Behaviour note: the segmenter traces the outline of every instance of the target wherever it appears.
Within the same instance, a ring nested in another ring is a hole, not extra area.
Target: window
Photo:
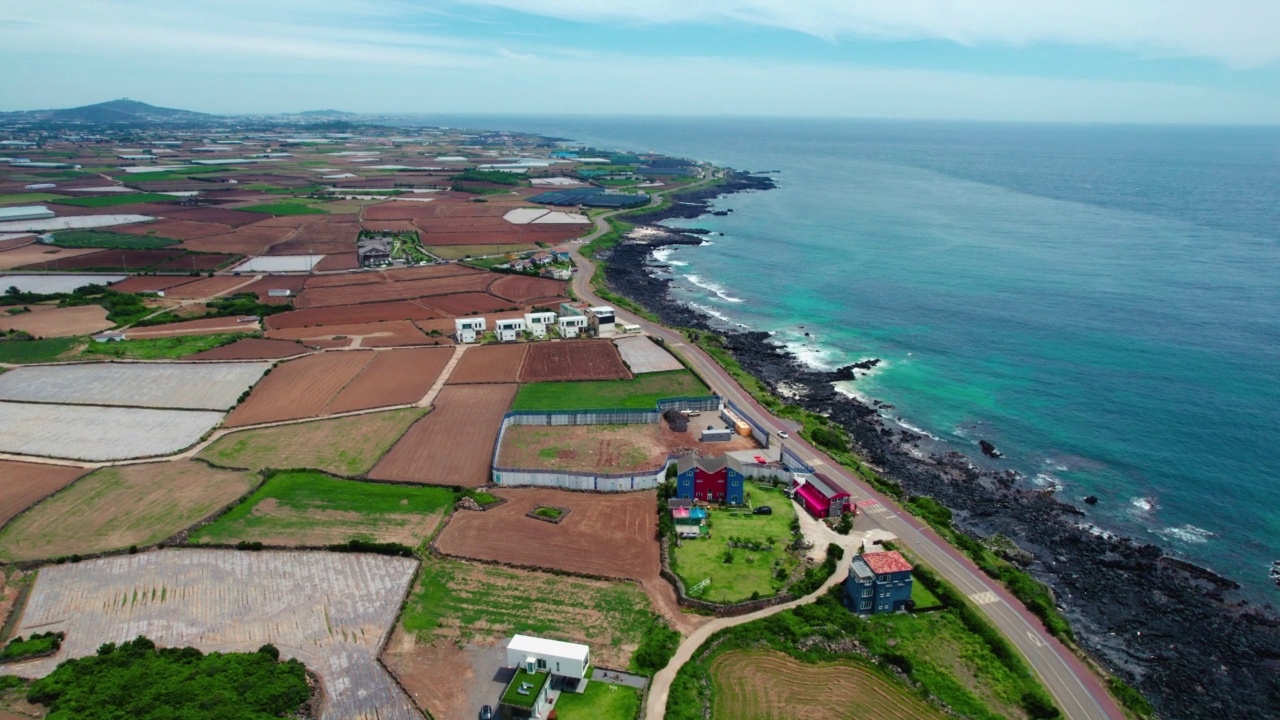
[[[543,658],[539,658],[537,661],[537,668],[540,670],[547,670],[547,661]]]
[[[862,593],[862,597],[873,597],[874,593],[873,589],[869,588],[864,588]]]

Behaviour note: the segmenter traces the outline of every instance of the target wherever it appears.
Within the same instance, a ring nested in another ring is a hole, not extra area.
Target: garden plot
[[[633,373],[638,374],[681,370],[683,366],[678,360],[663,348],[645,336],[626,337],[613,340],[623,360]]]
[[[320,677],[325,696],[321,720],[421,720],[422,716],[376,660],[380,644],[392,625],[416,567],[416,560],[372,555],[301,552],[245,552],[210,550],[166,550],[49,567],[40,572],[17,632],[53,630],[67,633],[61,650],[53,657],[0,667],[2,673],[42,678],[65,659],[92,655],[103,642],[123,642],[143,633],[161,646],[193,646],[205,652],[252,652],[265,643],[277,645],[283,657],[299,659]]]
[[[223,412],[2,402],[0,400],[0,452],[98,462],[170,455],[194,444],[223,418]],[[1,378],[16,374],[16,370],[4,374]]]
[[[243,363],[197,364],[173,363],[103,364],[74,364],[19,368],[0,376],[0,400],[24,402],[200,410],[226,410],[234,406],[242,393],[256,383],[271,366],[269,362],[247,362]]]
[[[232,268],[233,271],[242,272],[311,272],[320,261],[324,259],[325,255],[305,254],[301,255],[287,255],[255,257]]]
[[[45,294],[60,293],[69,293],[77,288],[91,284],[107,285],[127,279],[127,275],[97,275],[81,274],[79,275],[6,275],[0,276],[0,291],[6,291],[11,287],[16,287],[19,291]]]

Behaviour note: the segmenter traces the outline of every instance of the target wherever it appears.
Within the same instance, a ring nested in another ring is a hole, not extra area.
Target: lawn
[[[688,369],[666,372],[645,374],[632,380],[621,380],[529,383],[521,386],[513,402],[512,410],[574,410],[627,408],[634,409],[654,409],[659,399],[678,397],[700,397],[709,395],[707,387]]]
[[[32,192],[27,193],[0,195],[0,205],[20,205],[32,203],[41,203],[64,199],[66,196],[43,192]]]
[[[193,336],[178,336],[105,342],[90,342],[81,354],[88,358],[157,359],[178,358],[219,347],[245,338],[257,336],[249,333],[225,333]]]
[[[192,534],[192,542],[224,543],[259,541],[269,544],[319,545],[341,543],[352,539],[380,542],[397,542],[413,547],[432,533],[458,497],[453,490],[443,487],[392,485],[336,478],[316,471],[286,471],[273,476],[247,499],[214,522]]]
[[[71,198],[52,201],[61,204],[96,208],[145,203],[166,203],[175,202],[180,198],[170,195],[151,193],[115,193],[107,195]]]
[[[638,713],[640,704],[639,691],[634,688],[609,684],[597,681],[589,684],[586,691],[581,694],[562,692],[555,706],[557,717],[561,720],[633,720]]]
[[[280,202],[276,203],[248,206],[237,209],[247,211],[281,216],[315,214],[328,214],[326,210],[304,204]]]
[[[711,509],[709,519],[711,525],[710,536],[683,541],[674,551],[675,571],[689,588],[707,579],[712,580],[700,597],[712,602],[729,603],[751,599],[756,592],[762,597],[774,596],[786,586],[786,580],[801,561],[785,550],[793,538],[790,527],[795,515],[795,506],[781,491],[755,487],[748,491],[755,506],[770,505],[773,509],[773,515],[753,515],[747,510]],[[750,542],[771,543],[773,550],[761,551],[729,547],[729,538]],[[732,553],[732,562],[725,563],[727,551]],[[783,572],[783,580],[776,577],[779,567]]]
[[[0,363],[10,363],[14,364],[27,363],[50,362],[73,349],[78,344],[84,342],[84,338],[70,337],[23,341],[8,341],[0,342]]]
[[[353,476],[367,472],[403,434],[411,424],[425,413],[425,409],[409,408],[342,418],[314,421],[277,427],[237,432],[224,436],[205,449],[198,457],[213,464],[229,467],[245,467],[256,470],[272,467],[309,467],[341,475]]]
[[[911,598],[915,603],[915,608],[918,610],[936,607],[942,604],[940,599],[933,593],[928,588],[924,583],[917,580],[912,583],[912,589]]]
[[[634,584],[602,581],[429,557],[424,558],[418,581],[402,612],[403,628],[428,643],[440,637],[463,642],[499,641],[519,633],[588,644],[598,666],[625,667],[656,617],[644,592]]]
[[[54,233],[54,245],[72,248],[144,249],[155,249],[177,244],[182,241],[158,236],[141,236],[95,230],[71,230]]]

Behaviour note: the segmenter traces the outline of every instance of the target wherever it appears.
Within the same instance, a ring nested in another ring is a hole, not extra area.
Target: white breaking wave
[[[746,329],[750,329],[748,325],[733,320],[723,313],[713,308],[700,304],[692,302],[686,302],[688,306],[722,321],[728,324]]]
[[[1150,512],[1155,506],[1155,502],[1149,498],[1140,497],[1130,499],[1130,504],[1137,512],[1144,513]]]
[[[1167,539],[1170,538],[1193,544],[1203,544],[1208,542],[1210,538],[1215,537],[1217,533],[1189,524],[1181,526],[1165,528],[1161,530],[1153,531],[1158,535]]]
[[[728,302],[737,303],[742,303],[746,300],[729,295],[726,289],[721,285],[712,281],[708,281],[695,274],[690,274],[685,276],[690,283],[714,293],[715,295]]]
[[[675,246],[667,246],[654,251],[652,255],[654,259],[662,263],[673,266],[687,266],[689,263],[675,260],[671,257],[678,248]]]
[[[1061,480],[1049,474],[1041,473],[1034,476],[1033,483],[1039,487],[1050,489],[1056,492],[1063,490],[1063,484]]]

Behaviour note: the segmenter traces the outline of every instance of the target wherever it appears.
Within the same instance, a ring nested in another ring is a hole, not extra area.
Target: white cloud
[[[994,44],[1020,46],[1043,42],[1107,47],[1146,54],[1168,54],[1213,58],[1237,67],[1258,67],[1280,60],[1280,3],[1275,0],[621,0],[464,0],[472,4],[498,6],[522,12],[593,23],[640,23],[645,24],[738,22],[790,30],[832,40],[851,37],[892,40],[942,39],[965,45]]]

